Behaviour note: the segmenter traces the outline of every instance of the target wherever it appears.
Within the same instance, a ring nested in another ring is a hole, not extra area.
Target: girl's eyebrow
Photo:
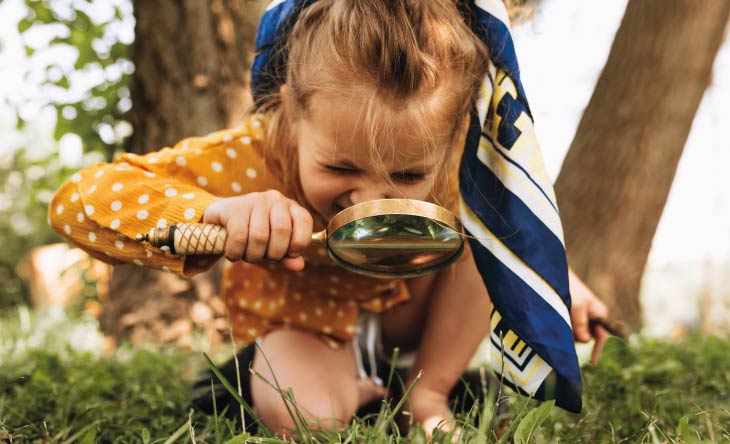
[[[318,162],[324,164],[332,164],[340,166],[345,168],[356,169],[360,168],[351,161],[346,159],[338,159],[337,156],[326,156],[319,159],[318,158]]]
[[[437,168],[438,162],[428,163],[418,162],[414,162],[406,165],[408,167],[401,169],[404,171],[431,171]]]

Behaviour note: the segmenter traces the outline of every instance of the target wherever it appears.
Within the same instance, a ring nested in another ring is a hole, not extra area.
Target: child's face
[[[326,221],[343,209],[355,204],[383,198],[404,198],[428,200],[437,174],[444,160],[444,149],[434,149],[434,143],[410,128],[404,127],[397,128],[392,137],[393,150],[388,150],[375,164],[370,152],[369,133],[363,126],[361,116],[364,111],[361,103],[347,98],[316,94],[310,102],[307,117],[297,121],[294,126],[299,160],[299,173],[302,189],[307,200]],[[387,111],[382,114],[397,119],[393,111]],[[436,140],[446,139],[437,135]],[[432,131],[441,131],[439,127]]]

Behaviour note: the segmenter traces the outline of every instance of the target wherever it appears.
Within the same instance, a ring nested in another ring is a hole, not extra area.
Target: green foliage
[[[61,310],[34,312],[22,308],[0,317],[0,418],[0,440],[12,438],[13,442],[43,443],[48,442],[131,442],[168,443],[178,442],[239,443],[250,442],[285,443],[293,441],[279,438],[261,427],[255,436],[238,433],[233,423],[221,415],[209,417],[190,412],[188,395],[191,385],[183,370],[196,375],[202,368],[203,356],[187,353],[120,347],[108,356],[102,350],[103,337],[99,334],[94,320],[69,316]],[[289,392],[281,390],[290,404],[292,414],[298,418],[300,442],[426,443],[424,430],[413,426],[406,436],[400,435],[395,424],[397,407],[384,402],[379,413],[355,420],[343,431],[317,431],[305,422]],[[455,425],[461,436],[452,431],[435,433],[433,443],[472,442],[473,436],[481,436],[484,442],[497,442],[493,420],[495,393],[486,405],[476,407]],[[485,416],[478,429],[468,420],[477,416],[477,410]],[[530,433],[538,426],[537,421],[532,421],[521,428]],[[539,412],[550,411],[547,403]],[[512,435],[506,434],[502,443]],[[235,393],[233,385],[227,387]]]
[[[206,365],[203,355],[162,350],[118,348],[111,355],[101,352],[104,339],[98,332],[95,320],[68,316],[61,310],[34,313],[22,308],[0,318],[0,440],[11,435],[15,442],[195,442],[200,443],[287,442],[262,429],[255,436],[238,434],[233,423],[221,415],[207,417],[189,411],[190,380]],[[627,344],[611,340],[598,366],[584,368],[584,412],[579,415],[565,413],[548,402],[539,405],[520,397],[512,397],[509,419],[496,409],[497,392],[491,391],[484,402],[458,418],[455,424],[460,433],[435,432],[432,443],[677,443],[730,443],[730,360],[730,340],[713,337],[688,337],[678,344],[646,339]],[[428,443],[424,430],[414,426],[403,436],[395,426],[397,406],[384,403],[376,415],[356,419],[346,428],[338,432],[315,431],[302,418],[290,393],[279,388],[298,421],[300,442]],[[235,382],[227,388],[235,392]]]
[[[61,241],[61,237],[52,230],[47,222],[48,205],[54,192],[75,169],[63,165],[55,153],[39,159],[30,159],[21,149],[10,156],[0,157],[0,212],[0,243],[3,247],[4,254],[0,258],[0,292],[0,308],[27,302],[26,289],[19,272],[19,264],[33,247]],[[83,162],[87,164],[102,160],[101,155],[92,153],[85,156]]]
[[[25,83],[33,87],[20,89],[12,98],[3,98],[4,104],[16,110],[17,127],[20,131],[37,116],[22,112],[24,108],[54,107],[57,116],[54,131],[56,141],[67,134],[76,134],[80,138],[84,153],[83,164],[110,159],[122,149],[131,132],[131,126],[127,120],[131,105],[128,86],[133,69],[128,53],[131,37],[131,6],[128,0],[99,1],[79,0],[26,0],[27,16],[18,22],[18,30],[24,42],[29,60],[25,61]],[[27,291],[17,271],[18,264],[34,247],[61,240],[46,224],[47,207],[53,192],[79,165],[72,167],[62,165],[56,152],[30,158],[24,146],[16,151],[0,156],[0,242],[5,248],[0,264],[0,308],[27,301]],[[72,62],[56,56],[48,57],[49,52],[64,50],[73,55]],[[107,15],[92,12],[95,4],[102,4],[113,11]],[[38,34],[49,36],[47,44],[39,43]],[[34,146],[36,140],[27,143]]]
[[[545,423],[544,434],[552,442],[579,443],[616,442],[730,442],[730,353],[730,340],[711,336],[707,337],[692,336],[675,343],[640,338],[630,345],[614,338],[609,341],[597,367],[584,367],[584,414],[573,415],[562,412],[553,416]]]
[[[67,133],[74,133],[81,137],[85,152],[94,151],[103,152],[109,160],[115,151],[122,149],[131,131],[128,121],[128,116],[131,105],[128,88],[133,67],[128,57],[128,51],[131,41],[126,41],[119,29],[123,22],[132,20],[125,1],[104,2],[114,10],[110,17],[101,19],[90,16],[85,10],[99,1],[73,1],[25,0],[29,14],[18,23],[18,30],[21,36],[40,28],[57,35],[44,48],[36,48],[26,44],[26,52],[31,58],[38,52],[64,48],[73,50],[76,56],[71,70],[55,60],[46,63],[45,69],[46,75],[40,86],[44,92],[43,97],[56,109],[57,119],[55,134],[57,140]],[[82,92],[70,79],[80,77],[79,74],[86,74]],[[22,128],[25,122],[19,115],[18,127]]]
[[[554,405],[554,401],[550,401],[544,403],[541,405],[528,412],[520,422],[518,427],[515,429],[514,440],[515,444],[526,444],[532,441],[536,432],[544,421],[547,420],[552,412],[552,408]]]
[[[106,357],[100,352],[102,339],[96,329],[95,321],[82,318],[69,318],[59,311],[34,314],[21,309],[19,313],[0,318],[0,329],[3,333],[0,343],[0,400],[0,442],[12,435],[14,442],[58,442],[162,442],[182,428],[187,433],[188,421],[199,427],[198,434],[205,437],[209,429],[210,418],[195,416],[189,420],[189,382],[183,376],[183,370],[189,366],[187,354],[123,347]],[[231,428],[224,419],[219,419],[222,427]]]
[[[47,207],[53,192],[57,188],[70,170],[63,167],[54,155],[45,159],[35,160],[28,159],[23,151],[19,151],[0,160],[0,219],[0,242],[3,246],[4,253],[0,259],[0,281],[4,283],[0,288],[0,307],[25,302],[25,288],[17,270],[17,263],[34,247],[61,239],[47,225]]]

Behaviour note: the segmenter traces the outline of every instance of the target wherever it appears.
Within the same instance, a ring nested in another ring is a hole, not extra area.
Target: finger
[[[296,204],[292,204],[289,208],[289,212],[292,223],[292,231],[288,254],[288,257],[293,258],[298,257],[311,242],[311,239],[313,227],[313,219],[310,213],[302,207]]]
[[[267,258],[273,260],[280,260],[286,255],[288,250],[292,233],[292,221],[289,212],[289,205],[286,201],[281,201],[276,203],[271,207],[269,215],[270,229],[270,233],[266,253]]]
[[[593,330],[593,334],[595,341],[592,351],[591,356],[591,365],[597,365],[600,356],[607,340],[610,335],[602,326],[596,326]]]
[[[210,204],[205,210],[203,216],[202,222],[207,223],[219,225],[225,225],[222,219],[223,217],[224,205],[223,203],[224,199],[219,199]]]
[[[241,259],[248,246],[249,236],[249,228],[251,212],[251,207],[244,207],[241,212],[237,212],[236,216],[229,219],[226,224],[227,235],[225,247],[225,257],[231,261],[236,261]]]
[[[305,265],[304,257],[299,257],[293,258],[287,257],[283,258],[282,263],[286,268],[292,271],[300,271],[304,269]]]
[[[587,342],[592,338],[589,329],[589,321],[588,310],[585,305],[580,305],[578,306],[573,306],[571,310],[571,321],[573,329],[574,338],[580,342]]]
[[[269,206],[264,204],[260,204],[254,206],[251,212],[251,216],[249,224],[248,243],[245,251],[242,258],[248,262],[257,262],[265,256],[270,235]]]
[[[606,305],[602,301],[595,297],[591,302],[588,309],[588,313],[590,318],[594,318],[605,319],[608,317],[608,309]]]

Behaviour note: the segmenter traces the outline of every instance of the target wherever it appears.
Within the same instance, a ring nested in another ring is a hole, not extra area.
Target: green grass
[[[223,443],[232,444],[246,442],[276,443],[286,442],[262,430],[257,437],[237,434],[233,423],[222,417],[209,417],[190,411],[188,395],[192,378],[207,365],[203,354],[156,348],[119,347],[110,354],[102,352],[103,341],[93,320],[69,316],[58,311],[36,313],[21,309],[10,311],[0,318],[0,443]],[[579,415],[568,414],[546,403],[539,405],[523,398],[512,398],[508,419],[497,417],[493,403],[487,403],[459,418],[459,425],[465,430],[460,437],[442,433],[435,436],[432,442],[528,443],[635,443],[730,443],[730,340],[713,337],[689,337],[676,344],[639,338],[628,344],[611,340],[598,367],[584,367],[584,412]],[[355,419],[349,427],[339,432],[314,432],[309,424],[300,421],[298,433],[302,442],[375,443],[426,443],[424,431],[413,427],[407,436],[401,436],[393,425],[398,406],[384,405],[380,413],[371,417]],[[469,419],[481,418],[475,427]],[[299,416],[294,403],[291,415]]]
[[[584,413],[580,415],[555,414],[544,424],[544,430],[553,442],[579,443],[612,442],[730,442],[730,340],[726,338],[691,336],[676,343],[646,339],[634,339],[628,344],[612,339],[604,351],[599,365],[595,367],[584,367]]]

